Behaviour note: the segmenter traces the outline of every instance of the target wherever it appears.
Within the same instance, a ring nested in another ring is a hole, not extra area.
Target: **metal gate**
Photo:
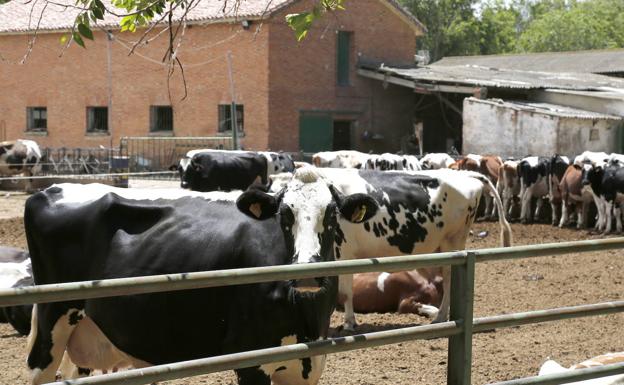
[[[196,149],[224,149],[229,150],[233,149],[232,137],[162,137],[150,136],[148,137],[122,137],[120,141],[120,155],[128,159],[129,172],[157,172],[170,170],[171,166],[177,165],[180,159],[185,156],[188,151]],[[173,173],[168,175],[158,175],[157,178],[175,178]]]

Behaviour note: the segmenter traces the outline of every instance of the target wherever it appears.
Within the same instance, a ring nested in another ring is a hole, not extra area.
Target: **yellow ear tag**
[[[358,211],[353,213],[351,220],[353,222],[358,223],[362,221],[366,213],[366,206],[364,205],[362,205]]]
[[[260,218],[261,217],[262,211],[260,203],[254,203],[249,206],[249,210],[256,218]]]

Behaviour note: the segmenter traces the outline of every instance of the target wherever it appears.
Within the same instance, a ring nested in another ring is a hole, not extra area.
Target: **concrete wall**
[[[505,157],[521,158],[528,155],[539,155],[548,156],[556,153],[571,156],[579,154],[586,150],[596,151],[615,152],[621,151],[619,144],[620,136],[619,132],[621,124],[618,120],[600,119],[595,120],[563,117],[550,114],[514,109],[504,106],[465,98],[463,112],[463,153],[495,154]]]

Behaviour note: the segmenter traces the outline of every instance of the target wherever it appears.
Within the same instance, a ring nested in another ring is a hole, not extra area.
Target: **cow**
[[[283,172],[293,172],[295,165],[289,155],[282,153],[218,150],[201,149],[189,151],[185,158],[181,159],[178,168],[181,179],[181,187],[203,192],[218,191],[244,190],[256,181],[266,184],[270,175]]]
[[[491,182],[495,185],[498,183],[499,170],[503,163],[501,158],[497,156],[487,155],[482,156],[474,154],[469,154],[455,163],[458,170],[465,170],[478,172],[489,178]],[[493,198],[489,193],[484,195],[485,204],[484,219],[488,219],[495,218],[497,214],[496,209],[496,205],[493,204]]]
[[[555,226],[560,223],[557,213],[562,201],[562,194],[559,187],[562,179],[570,163],[569,158],[568,157],[555,154],[550,160],[548,170],[548,178],[549,200],[551,207],[551,224]]]
[[[576,218],[576,227],[579,229],[587,227],[589,206],[593,201],[593,197],[590,189],[583,188],[582,177],[583,169],[574,163],[567,168],[559,184],[559,190],[561,194],[561,218],[559,224],[560,229],[569,223],[569,209],[573,208]]]
[[[499,169],[499,173],[497,186],[497,190],[502,199],[504,212],[508,219],[512,219],[512,214],[516,206],[516,201],[519,197],[520,191],[520,180],[518,176],[518,162],[513,160],[506,160]]]
[[[25,286],[33,285],[31,264],[29,255],[27,251],[21,249],[1,246],[0,249],[0,288],[4,289]],[[30,330],[31,322],[32,305],[15,306],[5,307],[1,309],[1,313],[4,317],[4,321],[10,323],[17,332],[23,335],[28,335]]]
[[[575,370],[582,369],[594,368],[606,365],[616,364],[624,362],[624,352],[617,352],[615,353],[607,353],[573,365],[568,368],[562,366],[554,360],[548,360],[542,364],[538,375],[541,376],[558,373],[562,373]],[[571,385],[615,385],[624,383],[624,374],[615,375],[569,383]]]
[[[455,159],[450,155],[446,153],[431,153],[425,155],[420,161],[422,169],[429,170],[445,168],[449,168],[451,164],[455,163]]]
[[[583,178],[582,183],[590,185],[593,192],[604,204],[604,233],[607,234],[611,232],[613,219],[615,216],[616,224],[616,232],[622,232],[622,204],[624,204],[624,168],[614,164],[594,167],[583,171]]]
[[[306,168],[296,171],[288,186],[278,194],[271,195],[257,189],[227,193],[222,192],[202,193],[179,189],[165,190],[119,189],[101,185],[55,185],[29,198],[25,205],[24,223],[32,264],[34,280],[37,285],[103,279],[314,262],[333,260],[338,217],[355,222],[368,220],[379,208],[369,194],[340,195]],[[32,370],[32,384],[52,382],[65,351],[76,367],[106,371],[126,366],[139,367],[322,339],[327,335],[330,316],[336,304],[338,282],[336,276],[309,280],[297,280],[108,298],[37,304],[33,313],[33,325],[28,344],[28,366]],[[324,355],[236,370],[240,384],[316,384],[324,364]]]
[[[355,169],[363,168],[370,156],[371,155],[353,150],[340,150],[338,151],[327,151],[315,153],[312,158],[312,164],[317,167],[330,168],[357,168]]]
[[[31,140],[21,139],[16,140],[0,142],[0,175],[5,176],[10,176],[22,174],[26,176],[33,176],[41,171],[41,151],[37,143]],[[32,184],[32,179],[27,179],[25,188],[29,192],[34,191]]]
[[[596,168],[600,169],[606,167],[610,156],[604,152],[596,152],[586,151],[575,157],[573,164],[583,168],[583,174],[588,173],[592,168]],[[605,230],[606,224],[606,202],[596,193],[592,190],[587,181],[583,183],[586,189],[592,194],[597,210],[597,219],[594,227],[599,231]]]
[[[342,260],[439,252],[463,249],[483,191],[494,194],[497,206],[502,210],[502,203],[491,182],[481,174],[465,171],[454,171],[446,169],[414,172],[387,172],[347,169],[316,169],[322,178],[342,194],[368,193],[374,197],[380,208],[377,214],[366,221],[355,224],[339,218],[335,252],[336,258]],[[345,321],[343,327],[352,331],[356,325],[352,302],[352,275],[340,276],[340,294],[345,296]],[[435,322],[445,321],[448,317],[450,282],[450,268],[443,268],[443,297],[439,312],[434,318]],[[501,241],[503,245],[511,245],[511,230],[504,216],[499,216],[501,228]],[[288,180],[288,175],[273,176],[272,192],[282,188]],[[326,205],[318,203],[319,208]]]
[[[388,171],[406,170],[413,171],[421,170],[421,165],[417,157],[410,155],[399,155],[388,153],[384,153],[380,155],[371,154],[366,161],[363,168],[371,170]]]
[[[550,165],[550,159],[545,157],[529,156],[521,160],[518,165],[518,175],[520,179],[520,190],[521,210],[520,219],[522,223],[528,223],[539,219],[543,203],[543,198],[548,195],[548,176]],[[537,198],[536,208],[534,216],[532,218],[531,206],[531,202],[532,198]]]
[[[392,312],[417,314],[422,316],[431,317],[436,316],[442,297],[442,281],[439,276],[431,279],[422,276],[419,272],[415,271],[394,272],[394,273],[381,272],[357,274],[353,275],[353,303],[354,311],[360,313],[368,313],[375,312],[379,313]],[[339,298],[338,304],[344,304],[345,298]]]

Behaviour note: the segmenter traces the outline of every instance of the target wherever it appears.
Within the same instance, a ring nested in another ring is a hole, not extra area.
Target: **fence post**
[[[474,289],[475,253],[468,250],[465,265],[452,266],[451,271],[451,286],[450,317],[450,321],[456,321],[462,326],[463,332],[457,335],[449,337],[448,352],[447,381],[447,385],[471,385],[472,345],[473,313]]]

